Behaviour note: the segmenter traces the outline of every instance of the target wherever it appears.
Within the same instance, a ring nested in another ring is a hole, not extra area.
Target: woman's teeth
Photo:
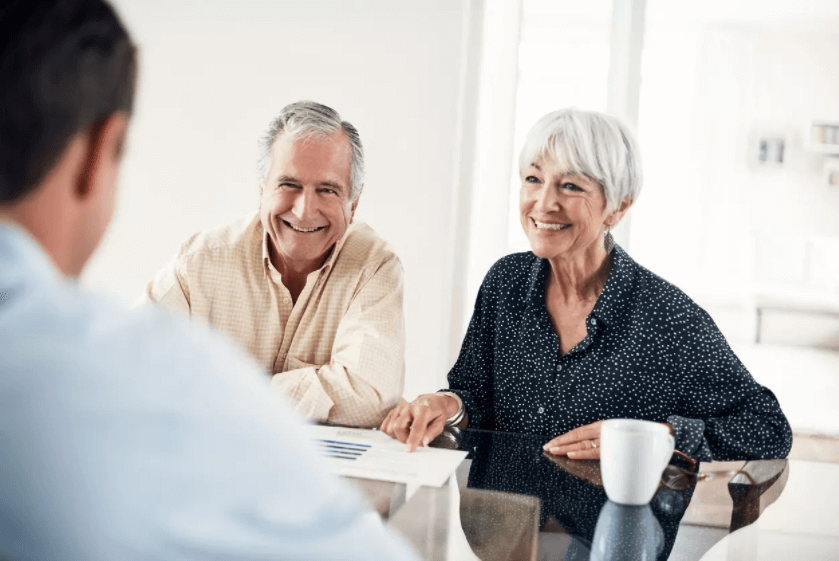
[[[562,230],[570,227],[570,224],[557,224],[547,223],[541,222],[534,220],[534,223],[538,229],[557,230]]]

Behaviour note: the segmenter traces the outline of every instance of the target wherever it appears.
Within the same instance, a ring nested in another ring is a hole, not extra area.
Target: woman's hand
[[[388,414],[382,423],[380,429],[390,436],[406,444],[405,450],[412,453],[419,445],[426,446],[443,431],[447,419],[457,413],[459,406],[456,400],[452,397],[440,394],[424,394],[409,403],[402,399],[398,405]]]
[[[565,455],[570,459],[599,459],[600,455],[600,429],[603,421],[598,421],[593,423],[579,427],[570,431],[551,440],[543,446],[543,449],[553,455]]]
[[[600,459],[600,432],[603,421],[601,420],[572,430],[551,440],[543,446],[543,450],[554,455],[565,455],[570,459]],[[667,427],[671,435],[674,435],[674,428],[668,423],[661,423]]]

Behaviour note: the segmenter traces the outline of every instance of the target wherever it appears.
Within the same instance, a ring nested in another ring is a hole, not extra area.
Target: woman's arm
[[[700,309],[693,315],[683,331],[684,344],[693,346],[695,352],[685,353],[700,358],[682,364],[680,396],[680,415],[671,415],[665,420],[673,426],[677,449],[699,461],[720,460],[740,460],[781,458],[788,455],[792,442],[791,428],[774,395],[769,389],[757,383],[733,352],[708,314]]]

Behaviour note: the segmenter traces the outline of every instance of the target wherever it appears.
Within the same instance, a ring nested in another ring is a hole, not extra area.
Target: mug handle
[[[668,434],[667,437],[669,444],[666,450],[666,454],[662,462],[665,467],[669,464],[671,458],[674,453],[675,449],[675,440],[673,436]]]

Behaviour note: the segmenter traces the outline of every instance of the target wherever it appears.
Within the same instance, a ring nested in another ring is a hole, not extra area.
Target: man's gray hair
[[[636,139],[626,125],[617,118],[596,112],[573,109],[564,109],[544,115],[532,128],[528,134],[519,159],[520,175],[524,176],[526,170],[535,159],[541,156],[551,158],[563,171],[582,175],[596,181],[604,191],[608,211],[616,210],[625,200],[635,201],[640,193],[642,182],[640,158]]]
[[[295,141],[305,137],[316,135],[329,135],[343,130],[349,140],[352,156],[350,184],[350,201],[357,201],[363,188],[364,176],[364,160],[362,144],[358,132],[354,126],[346,121],[342,121],[340,115],[333,108],[311,101],[298,101],[283,108],[279,116],[272,121],[260,143],[260,154],[258,165],[261,184],[267,181],[271,166],[273,145],[280,135],[288,135],[291,141]]]

